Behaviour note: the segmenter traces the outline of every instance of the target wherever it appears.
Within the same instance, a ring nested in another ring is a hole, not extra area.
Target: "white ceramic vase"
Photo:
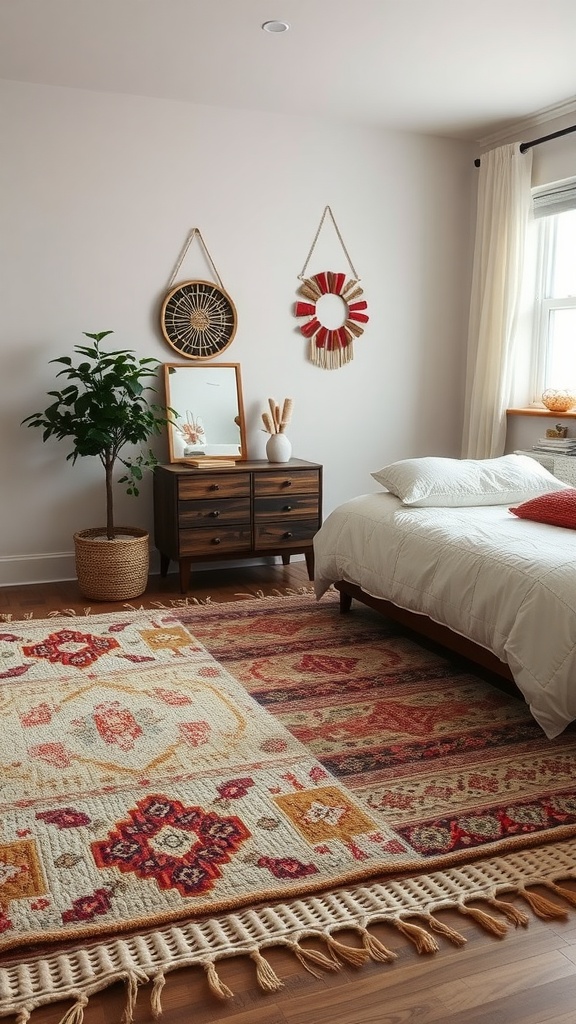
[[[291,457],[292,449],[291,443],[284,433],[276,433],[270,435],[266,444],[266,455],[269,462],[276,463],[284,463],[289,461]]]

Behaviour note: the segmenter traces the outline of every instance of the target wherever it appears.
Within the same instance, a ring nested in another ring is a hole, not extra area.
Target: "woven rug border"
[[[259,590],[254,593],[239,592],[227,601],[212,601],[210,596],[203,598],[193,597],[167,598],[166,602],[155,600],[137,605],[125,602],[122,608],[112,612],[103,612],[89,605],[79,611],[74,608],[65,608],[45,613],[36,620],[34,612],[26,612],[16,617],[13,613],[0,613],[0,622],[5,623],[23,621],[34,621],[36,625],[48,620],[73,618],[117,616],[125,613],[161,610],[166,611],[189,607],[191,608],[208,607],[212,610],[224,606],[253,603],[258,604],[263,601],[296,598],[310,596],[314,597],[314,587],[310,586],[288,587],[281,589],[275,589],[269,593]],[[330,587],[326,594],[337,595],[335,588]]]
[[[492,934],[503,937],[511,924],[527,926],[530,917],[512,903],[498,898],[508,893],[522,898],[536,915],[545,919],[567,917],[570,904],[576,905],[576,892],[557,885],[561,881],[576,878],[576,839],[423,875],[364,885],[165,928],[19,960],[0,968],[0,1016],[16,1015],[17,1024],[25,1024],[34,1008],[71,999],[74,1005],[66,1011],[60,1024],[80,1024],[90,996],[121,980],[127,988],[124,1024],[131,1023],[139,986],[152,982],[151,1007],[154,1018],[161,1014],[161,992],[167,972],[196,964],[205,970],[211,992],[223,1000],[234,995],[220,980],[214,964],[223,959],[243,955],[254,960],[257,980],[262,990],[275,991],[284,985],[262,953],[275,945],[290,949],[310,972],[321,977],[321,970],[338,970],[345,962],[359,966],[368,960],[391,962],[397,956],[367,930],[377,922],[393,925],[413,942],[418,953],[435,953],[440,947],[433,932],[456,945],[464,945],[466,938],[434,916],[438,910],[452,909],[470,917]],[[353,929],[361,936],[361,948],[340,943],[333,935],[344,929]],[[300,944],[309,937],[323,940],[327,946],[327,955]],[[528,886],[546,887],[555,897],[554,901],[529,890]],[[480,901],[490,908],[490,913],[468,904]]]

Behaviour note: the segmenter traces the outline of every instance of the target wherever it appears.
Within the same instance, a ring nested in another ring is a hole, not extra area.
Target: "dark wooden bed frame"
[[[515,686],[512,674],[507,665],[486,649],[446,627],[431,620],[428,616],[403,609],[386,600],[373,597],[363,592],[357,585],[344,581],[337,581],[334,585],[340,596],[340,609],[342,613],[350,612],[353,598],[432,641],[451,650],[457,654],[470,660],[482,668],[498,675]]]

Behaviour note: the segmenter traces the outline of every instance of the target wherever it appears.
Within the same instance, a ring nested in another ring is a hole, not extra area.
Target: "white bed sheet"
[[[314,538],[316,595],[319,599],[331,584],[341,579],[356,584],[371,596],[386,599],[403,608],[424,614],[488,649],[508,665],[535,718],[550,739],[561,733],[576,717],[576,531],[518,519],[504,505],[460,508],[408,508],[387,491],[352,498],[332,512]]]

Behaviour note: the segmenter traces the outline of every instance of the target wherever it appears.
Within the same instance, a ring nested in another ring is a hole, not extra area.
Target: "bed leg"
[[[352,602],[352,596],[342,591],[340,591],[340,597],[339,601],[340,605],[340,611],[342,615],[349,612],[351,608]]]

